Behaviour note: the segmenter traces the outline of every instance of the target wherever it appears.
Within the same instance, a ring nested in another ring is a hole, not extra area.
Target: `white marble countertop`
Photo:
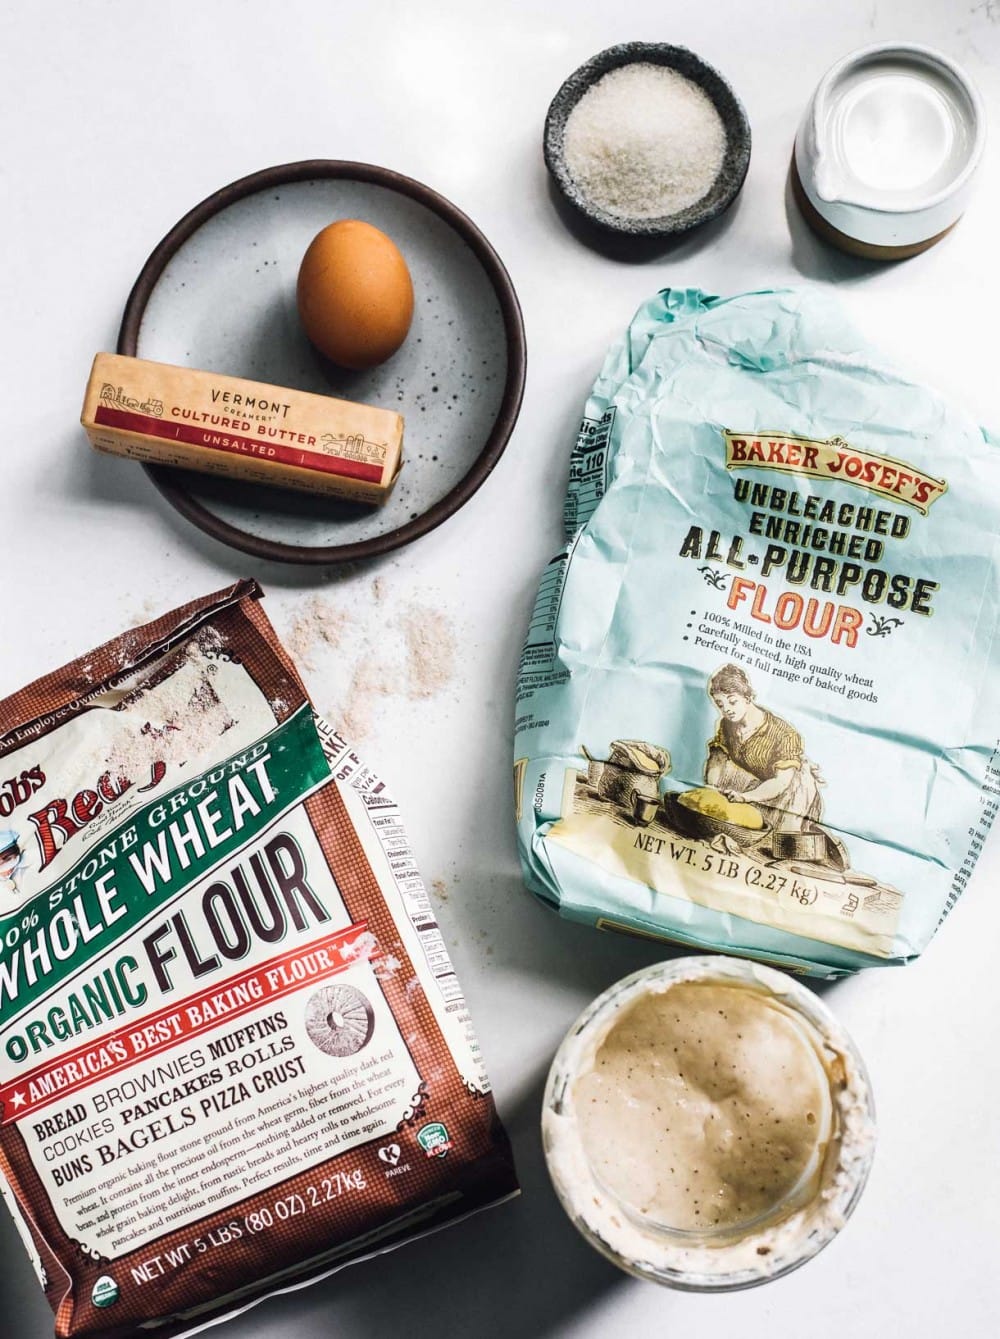
[[[220,0],[49,0],[5,6],[0,16],[4,265],[2,271],[5,519],[0,557],[0,696],[131,624],[249,573],[262,580],[271,617],[284,633],[315,594],[343,613],[348,634],[339,650],[316,648],[304,672],[317,704],[335,720],[354,673],[399,654],[397,618],[410,604],[441,611],[462,647],[449,685],[425,698],[380,694],[367,725],[366,751],[398,792],[473,1011],[524,1182],[521,1200],[299,1293],[266,1303],[230,1324],[231,1339],[490,1335],[499,1339],[675,1333],[709,1339],[985,1336],[1000,1331],[995,1269],[1000,1236],[996,1020],[1000,1015],[1000,844],[990,845],[966,895],[922,961],[901,971],[869,972],[825,992],[865,1054],[875,1085],[882,1137],[870,1185],[847,1232],[803,1271],[752,1293],[709,1298],[672,1293],[624,1277],[587,1248],[562,1215],[544,1173],[537,1128],[542,1080],[559,1037],[581,1007],[610,982],[659,952],[560,922],[524,893],[517,865],[509,798],[514,671],[538,573],[559,544],[568,445],[602,351],[646,295],[669,283],[726,293],[775,284],[835,285],[855,320],[903,365],[960,399],[983,421],[998,423],[995,244],[1000,181],[992,148],[966,219],[931,253],[895,267],[875,267],[827,252],[807,231],[787,199],[786,174],[795,124],[818,77],[841,53],[880,38],[919,40],[946,50],[978,80],[994,127],[1000,126],[1000,3],[965,0],[758,0],[675,6],[637,0],[627,10],[590,0],[495,4]],[[204,537],[168,509],[138,468],[90,452],[76,420],[92,353],[112,347],[127,290],[152,246],[186,209],[224,183],[263,166],[311,156],[379,162],[430,183],[461,206],[494,242],[523,302],[529,354],[528,386],[517,430],[495,474],[460,514],[406,551],[352,571],[307,571],[250,561]],[[539,144],[547,102],[569,71],[604,46],[637,37],[685,44],[719,67],[744,99],[755,135],[749,180],[730,215],[658,260],[631,265],[590,251],[566,231],[551,204]],[[33,1339],[51,1334],[51,1317],[5,1213],[0,1228],[0,1336]],[[369,598],[377,576],[386,598]]]

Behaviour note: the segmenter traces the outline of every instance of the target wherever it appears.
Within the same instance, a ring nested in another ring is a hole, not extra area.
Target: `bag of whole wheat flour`
[[[462,997],[393,800],[346,740],[316,717],[293,665],[259,607],[257,586],[246,581],[132,631],[0,702],[0,1016],[0,1186],[54,1310],[57,1336],[123,1335],[145,1326],[170,1335],[189,1333],[282,1287],[401,1242],[517,1193],[514,1169]]]
[[[758,292],[723,300],[692,290],[665,290],[646,303],[608,356],[587,404],[573,455],[565,511],[567,544],[545,569],[521,662],[517,702],[515,783],[520,852],[528,885],[564,915],[604,928],[760,958],[825,977],[918,955],[967,884],[993,819],[1000,790],[1000,580],[1000,454],[989,435],[934,393],[910,382],[860,337],[829,298],[806,291]]]

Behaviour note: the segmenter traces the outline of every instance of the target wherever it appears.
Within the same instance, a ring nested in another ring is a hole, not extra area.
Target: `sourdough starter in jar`
[[[554,1060],[546,1095],[543,1128],[550,1173],[566,1211],[591,1243],[628,1271],[672,1286],[700,1290],[744,1288],[787,1272],[811,1258],[839,1232],[865,1184],[874,1147],[873,1109],[867,1076],[852,1043],[815,995],[783,974],[749,963],[705,956],[658,965],[627,978],[600,997],[571,1030]]]

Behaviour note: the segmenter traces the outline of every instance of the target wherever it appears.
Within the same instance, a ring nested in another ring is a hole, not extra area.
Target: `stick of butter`
[[[119,355],[100,353],[95,358],[80,419],[92,445],[100,451],[148,463],[178,467],[255,482],[375,504],[384,503],[402,466],[403,417],[395,412],[264,383]]]

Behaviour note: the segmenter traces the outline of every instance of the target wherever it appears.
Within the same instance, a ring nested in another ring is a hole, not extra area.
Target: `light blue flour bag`
[[[998,671],[1000,456],[991,437],[937,395],[905,379],[859,336],[830,299],[811,291],[764,291],[721,300],[693,290],[664,290],[644,305],[608,355],[589,400],[573,452],[565,511],[567,544],[544,571],[522,658],[517,699],[515,782],[520,851],[528,887],[570,919],[670,942],[738,953],[824,977],[908,960],[920,953],[969,880],[996,812],[1000,787],[1000,675]]]

